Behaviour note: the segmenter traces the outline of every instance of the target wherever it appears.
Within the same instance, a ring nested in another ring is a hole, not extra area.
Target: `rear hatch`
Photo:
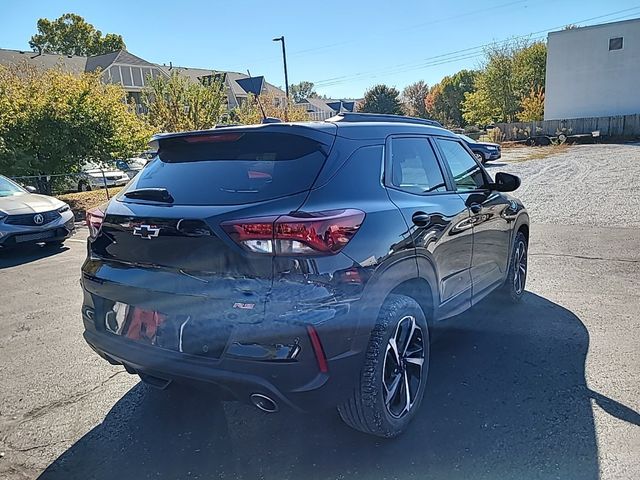
[[[85,287],[100,297],[172,316],[192,317],[192,323],[229,321],[244,323],[261,321],[273,278],[273,256],[248,251],[232,240],[221,224],[240,219],[264,217],[268,219],[294,211],[301,206],[327,158],[335,138],[333,134],[312,128],[283,125],[270,125],[265,127],[231,128],[163,137],[159,139],[158,154],[108,206],[99,234],[89,243],[93,258],[85,264]]]

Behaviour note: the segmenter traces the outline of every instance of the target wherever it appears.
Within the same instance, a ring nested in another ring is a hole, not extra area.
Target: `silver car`
[[[42,243],[61,244],[67,238],[75,232],[73,213],[67,204],[55,198],[33,193],[5,177],[0,175],[0,248],[11,247],[29,243]]]
[[[96,189],[104,188],[106,183],[106,187],[113,187],[124,186],[129,182],[130,178],[124,171],[112,168],[102,167],[96,164],[88,163],[83,168],[80,174],[78,174],[78,179],[77,191],[88,191]]]

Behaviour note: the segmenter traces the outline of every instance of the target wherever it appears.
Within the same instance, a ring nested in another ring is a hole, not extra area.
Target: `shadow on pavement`
[[[32,245],[25,245],[21,247],[17,247],[4,249],[0,248],[0,269],[8,268],[18,266],[62,253],[70,249],[69,247],[55,244],[34,244]]]
[[[93,478],[97,479],[184,478],[278,478],[461,478],[532,478],[595,479],[599,477],[597,449],[591,403],[592,398],[609,413],[637,424],[639,414],[586,388],[584,366],[589,343],[588,332],[579,319],[569,311],[537,295],[527,294],[521,306],[500,308],[492,298],[440,328],[438,339],[433,348],[431,369],[425,402],[407,433],[395,440],[384,440],[360,434],[344,426],[334,411],[311,415],[285,413],[266,415],[251,407],[232,402],[224,403],[204,394],[182,390],[159,392],[138,384],[114,405],[103,421],[53,462],[40,479]]]

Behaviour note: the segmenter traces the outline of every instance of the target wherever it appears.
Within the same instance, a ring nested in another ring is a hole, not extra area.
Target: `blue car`
[[[478,160],[483,163],[491,160],[495,160],[501,158],[501,148],[499,144],[477,141],[465,135],[459,134],[458,136],[465,142],[472,151]]]

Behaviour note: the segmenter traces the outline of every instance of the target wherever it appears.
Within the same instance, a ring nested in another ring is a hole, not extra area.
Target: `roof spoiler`
[[[324,121],[331,122],[384,122],[403,123],[420,124],[444,128],[440,123],[434,120],[398,115],[371,113],[364,113],[342,112]]]

